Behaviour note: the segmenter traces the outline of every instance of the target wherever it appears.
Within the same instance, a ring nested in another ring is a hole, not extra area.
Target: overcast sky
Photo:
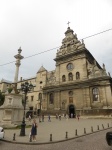
[[[70,28],[74,30],[78,37],[80,39],[99,32],[112,28],[112,0],[0,0],[0,65],[10,62],[15,61],[14,55],[16,55],[20,46],[21,46],[22,50],[21,54],[25,57],[36,54],[57,47],[61,46],[62,39],[66,36],[64,34],[67,29],[67,22],[70,21]],[[112,76],[112,30],[104,33],[84,40],[87,49],[89,50],[99,63],[102,67],[103,62],[105,64],[107,72],[110,72]],[[22,60],[19,72],[19,77],[28,78],[36,76],[36,73],[42,65],[49,71],[54,70],[55,68],[55,63],[53,59],[56,57],[56,53],[57,49],[53,50],[43,54],[37,55],[28,59]],[[12,81],[14,80],[15,70],[15,62],[8,65],[0,66],[0,80],[3,78]]]

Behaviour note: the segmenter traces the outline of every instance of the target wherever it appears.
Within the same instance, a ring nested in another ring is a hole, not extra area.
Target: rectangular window
[[[73,103],[73,97],[69,97],[69,103]]]
[[[31,96],[31,101],[33,101],[34,100],[34,96]]]

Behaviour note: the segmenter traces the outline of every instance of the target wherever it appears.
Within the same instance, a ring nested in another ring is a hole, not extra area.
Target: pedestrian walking
[[[29,122],[31,122],[31,115],[29,113],[29,117],[27,118],[29,118]]]
[[[66,112],[64,115],[64,118],[66,118]]]
[[[41,122],[41,114],[39,114],[39,122]]]
[[[73,113],[71,113],[71,118],[73,118]]]
[[[59,113],[59,120],[61,120],[61,115]]]
[[[66,120],[67,122],[69,117],[67,113],[66,115]]]
[[[37,129],[38,126],[35,119],[34,118],[31,130],[31,134],[32,140],[36,141]]]
[[[49,114],[48,117],[48,121],[51,122],[51,118]]]
[[[58,114],[56,114],[56,119],[58,119]]]
[[[77,118],[79,122],[79,119],[80,115],[78,113]]]
[[[44,122],[44,114],[42,114],[42,122]]]

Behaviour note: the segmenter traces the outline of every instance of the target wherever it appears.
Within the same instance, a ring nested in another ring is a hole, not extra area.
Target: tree
[[[2,94],[0,90],[0,106],[3,105],[5,99],[5,95]]]
[[[9,89],[8,87],[8,93],[11,93],[13,89],[11,86]]]

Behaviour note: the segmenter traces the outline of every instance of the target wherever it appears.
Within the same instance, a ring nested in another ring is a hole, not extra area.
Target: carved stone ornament
[[[64,50],[62,50],[62,54],[65,54],[67,52]]]
[[[74,45],[73,48],[75,51],[77,49],[77,45]]]

